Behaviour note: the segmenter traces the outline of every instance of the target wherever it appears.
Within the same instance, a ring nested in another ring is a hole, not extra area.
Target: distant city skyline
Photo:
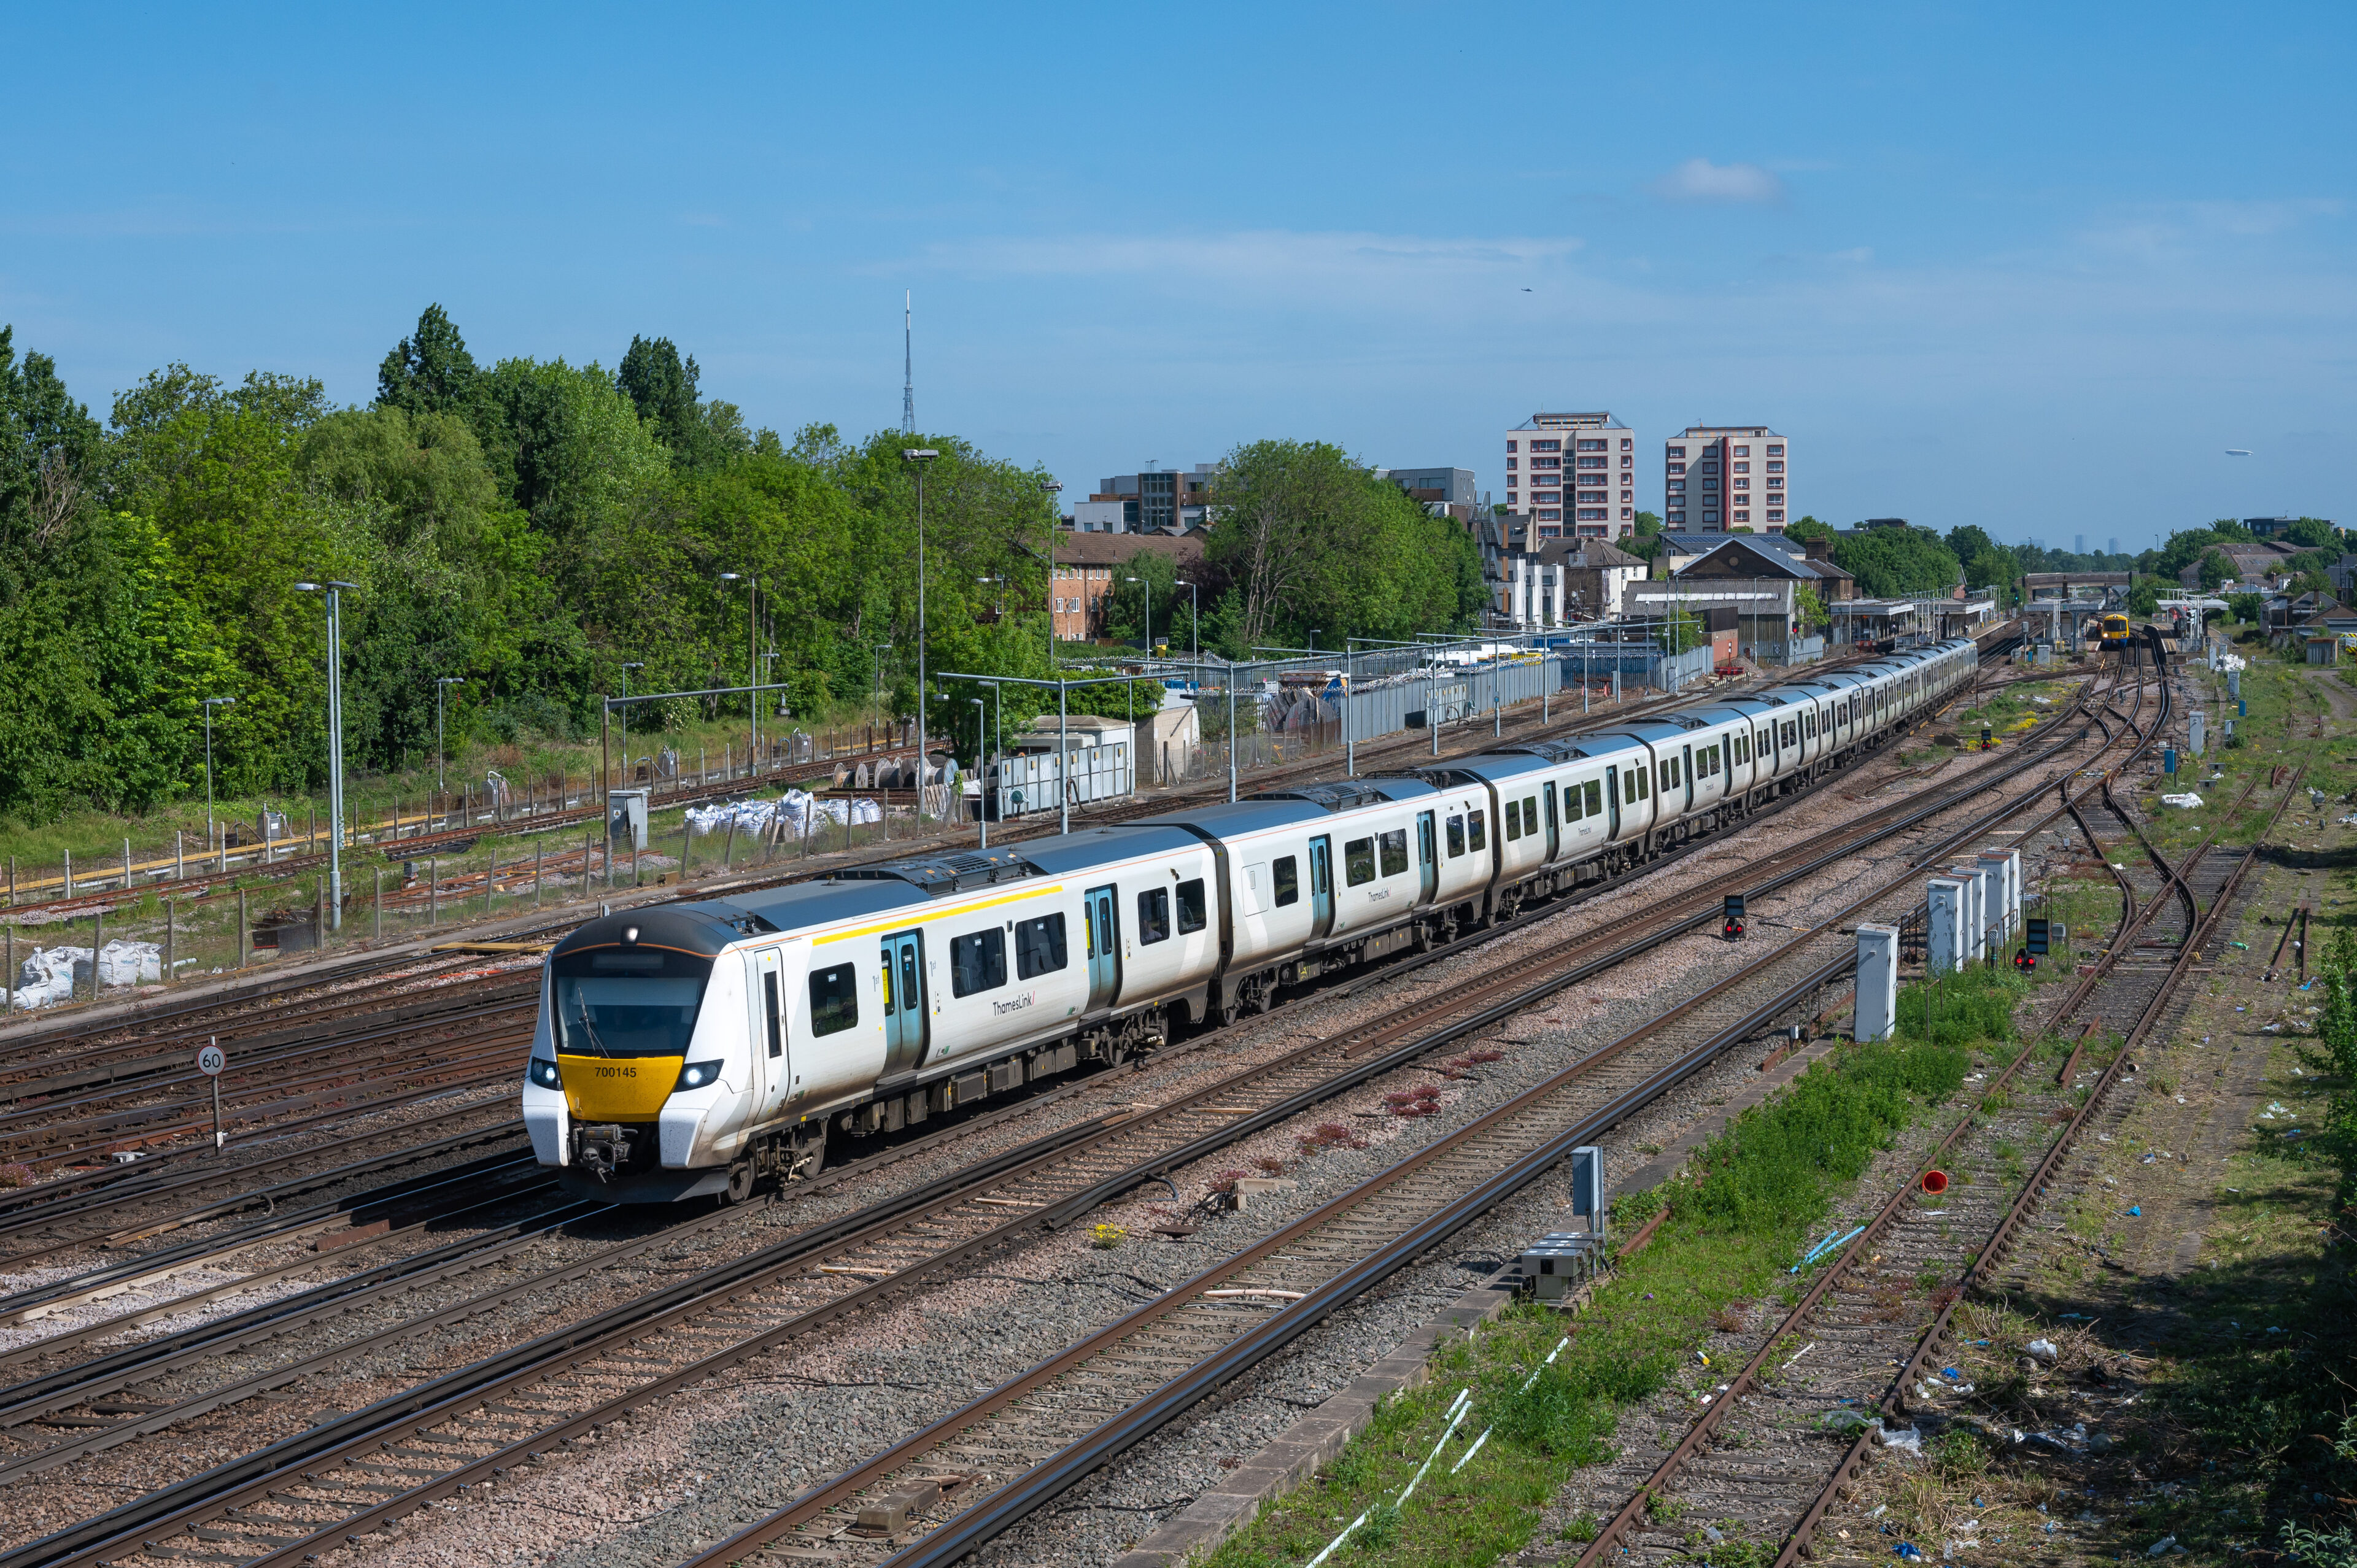
[[[527,11],[113,14],[63,6],[10,13],[16,121],[0,220],[0,317],[98,412],[145,373],[177,360],[232,381],[253,369],[320,377],[337,401],[367,401],[378,362],[430,301],[445,305],[475,354],[618,361],[634,334],[668,337],[700,361],[704,390],[782,434],[823,421],[856,437],[901,425],[903,295],[912,291],[915,425],[1053,472],[1071,499],[1153,451],[1212,457],[1258,437],[1329,440],[1371,465],[1456,464],[1501,499],[1497,432],[1537,409],[1609,409],[1649,442],[1693,424],[1762,419],[1806,450],[1797,515],[1978,525],[2003,542],[2116,534],[2130,550],[2221,515],[2357,515],[2357,394],[2342,350],[2357,311],[2352,104],[2338,78],[2357,40],[2357,11],[2295,3],[2243,27],[2183,3],[2140,10],[1618,13],[1581,19],[1581,48],[1615,63],[1568,124],[1550,94],[1498,91],[1561,22],[1547,7],[1204,6],[1186,17],[1184,113],[1100,115],[1087,99],[1105,63],[1170,51],[1170,19],[1149,12],[710,11],[695,25],[615,9],[560,28]],[[1663,473],[1648,461],[1633,504],[1663,513]]]

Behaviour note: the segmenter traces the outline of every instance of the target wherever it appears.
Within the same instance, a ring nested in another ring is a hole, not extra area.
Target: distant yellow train
[[[2103,617],[2100,625],[2100,647],[2105,650],[2124,649],[2128,645],[2133,631],[2126,615],[2115,613]]]

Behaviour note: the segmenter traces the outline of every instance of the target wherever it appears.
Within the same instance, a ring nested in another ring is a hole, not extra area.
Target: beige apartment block
[[[1691,426],[1664,442],[1664,530],[1669,531],[1722,531],[1738,527],[1778,534],[1802,515],[1789,499],[1790,462],[1787,439],[1764,426]]]
[[[1505,505],[1512,510],[1530,515],[1539,540],[1558,538],[1621,539],[1634,535],[1636,509],[1634,484],[1635,442],[1633,432],[1607,412],[1538,413],[1505,433]]]

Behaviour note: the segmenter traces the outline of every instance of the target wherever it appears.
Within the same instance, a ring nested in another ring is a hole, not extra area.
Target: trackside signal
[[[2029,918],[2026,922],[2026,951],[2034,956],[2042,956],[2050,952],[2049,929],[2049,921],[2044,918]]]
[[[1745,900],[1743,895],[1732,894],[1725,897],[1722,935],[1727,940],[1739,940],[1745,933]]]

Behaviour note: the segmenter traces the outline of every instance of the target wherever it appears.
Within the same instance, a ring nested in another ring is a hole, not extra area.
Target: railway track
[[[181,1163],[213,1157],[210,1149],[185,1147],[155,1152],[150,1145],[208,1125],[211,1110],[193,1062],[199,1043],[227,1038],[237,1063],[226,1120],[239,1130],[296,1131],[332,1123],[340,1112],[362,1114],[497,1080],[507,1063],[495,1051],[481,1053],[475,1073],[437,1073],[421,1087],[381,1090],[353,1101],[323,1078],[308,1096],[285,1094],[276,1080],[306,1059],[344,1062],[361,1052],[383,1061],[439,1039],[437,1030],[528,1028],[529,982],[511,983],[518,994],[505,1010],[475,993],[503,985],[498,974],[388,1004],[381,993],[433,982],[431,972],[380,980],[358,996],[336,992],[278,1001],[240,997],[223,1009],[174,1009],[171,1027],[158,1037],[117,1030],[88,1040],[43,1036],[0,1058],[0,1088],[14,1071],[16,1110],[0,1113],[0,1158],[12,1155],[37,1171],[82,1164],[63,1179],[0,1197],[0,1240],[24,1226],[16,1211],[37,1206],[60,1217],[78,1207],[104,1211],[121,1204],[87,1190],[63,1197],[65,1187],[117,1189],[126,1195],[156,1184],[152,1172],[102,1163],[127,1154]],[[1679,698],[1674,694],[1627,709],[1602,722],[1614,725]],[[123,1101],[117,1109],[58,1125],[69,1111]],[[310,1036],[319,1023],[343,1020],[355,1026],[323,1041]],[[70,1244],[52,1230],[38,1255],[51,1256]],[[323,1104],[335,1107],[286,1122],[285,1112]],[[1163,810],[1160,801],[1131,804],[1125,814]],[[85,1091],[62,1106],[51,1097],[79,1088]]]
[[[1144,1116],[1126,1118],[1070,1149],[1039,1157],[1060,1167],[1051,1181],[1044,1166],[1026,1173],[1009,1173],[985,1191],[968,1189],[920,1217],[931,1262],[878,1283],[906,1284],[928,1271],[946,1267],[977,1249],[988,1249],[1056,1217],[1049,1211],[1060,1206],[1082,1213],[1104,1196],[1181,1162],[1189,1151],[1219,1146],[1285,1112],[1286,1101],[1300,1100],[1300,1092],[1287,1095],[1284,1062],[1223,1079],[1211,1089]],[[700,1305],[693,1311],[666,1293],[636,1305],[608,1328],[637,1349],[625,1359],[643,1362],[646,1341],[653,1329],[693,1328],[677,1341],[692,1349],[698,1333],[741,1339],[748,1294],[742,1275],[748,1271],[761,1277],[750,1283],[766,1293],[766,1313],[786,1312],[789,1338],[857,1305],[876,1288],[856,1283],[887,1265],[859,1261],[862,1255],[875,1257],[885,1232],[843,1238],[833,1255],[846,1260],[831,1265],[814,1262],[812,1248],[823,1246],[824,1239],[800,1238],[784,1244],[787,1255],[739,1261],[727,1267],[736,1279],[701,1280],[694,1284]],[[447,1379],[417,1393],[426,1414],[411,1434],[451,1420],[447,1402],[490,1399],[505,1411],[521,1409],[505,1371],[488,1393],[470,1380],[464,1391],[453,1392]],[[1437,1047],[1433,1032],[1408,1046],[1355,1060],[1334,1051],[1345,1076],[1357,1082]],[[562,1343],[539,1347],[541,1359],[562,1354],[576,1369],[596,1348],[582,1337],[595,1324],[562,1333]],[[1259,1090],[1271,1101],[1258,1121],[1236,1115],[1237,1097],[1248,1090],[1244,1078],[1260,1079]],[[1129,1164],[1110,1179],[1099,1176],[1109,1153],[1101,1147],[1116,1133],[1124,1135]],[[398,1441],[403,1434],[383,1429],[389,1412],[380,1407],[352,1419],[368,1423],[369,1442]],[[529,1358],[511,1375],[535,1387],[549,1381],[546,1369]],[[84,1441],[87,1448],[123,1440],[124,1431],[98,1434]],[[739,1344],[733,1355],[761,1354],[765,1344]],[[1304,1091],[1318,1098],[1338,1091],[1336,1081]],[[306,1444],[331,1441],[340,1434],[333,1431],[306,1436]],[[162,1415],[148,1415],[135,1423],[151,1428],[168,1423]],[[844,1274],[812,1276],[813,1266],[844,1268]],[[1010,1219],[1009,1208],[1027,1204],[1039,1206]],[[790,1273],[799,1292],[774,1288]],[[683,1316],[681,1325],[661,1320],[665,1310]],[[661,1397],[660,1388],[641,1388],[639,1398]],[[813,1283],[830,1285],[811,1305]],[[420,1439],[428,1445],[452,1440],[446,1434]],[[899,1226],[902,1245],[918,1227]],[[956,1219],[943,1237],[944,1217],[955,1211]],[[62,1462],[63,1455],[50,1455],[43,1463]],[[1018,1180],[1032,1181],[1030,1187],[1009,1185]],[[404,1409],[421,1408],[404,1397]],[[237,1508],[235,1502],[203,1506]],[[1140,1151],[1141,1138],[1154,1145]],[[1053,1191],[1066,1191],[1060,1204]],[[2026,757],[2016,768],[2037,760]],[[684,1319],[703,1318],[700,1326]],[[726,1299],[709,1299],[717,1291]],[[1049,1191],[1035,1184],[1049,1181]]]
[[[1710,1547],[1696,1524],[1708,1521],[1719,1540],[1781,1544],[1780,1566],[1810,1554],[1813,1534],[1863,1464],[1900,1420],[1963,1391],[1939,1375],[1939,1362],[1957,1301],[1989,1276],[2031,1212],[2051,1195],[2053,1171],[2104,1109],[2134,1049],[2160,1024],[2259,850],[2234,853],[2201,846],[2175,866],[2152,851],[2165,890],[2159,901],[2129,899],[2111,946],[2064,998],[2041,1033],[1972,1095],[1975,1104],[1925,1155],[1906,1165],[1900,1182],[1779,1323],[1747,1337],[1757,1345],[1749,1360],[1706,1398],[1679,1441],[1640,1480],[1622,1465],[1620,1505],[1579,1556],[1580,1568],[1607,1563],[1684,1562]],[[2167,964],[2129,962],[2141,937],[2181,911],[2185,921]],[[2121,1042],[2100,1072],[2080,1067],[2091,1036]],[[2032,1063],[2060,1051],[2058,1031],[2079,1029],[2061,1070],[2049,1077]],[[1943,1197],[1919,1193],[1919,1174],[1935,1165],[1951,1178]],[[1828,1430],[1823,1412],[1847,1409],[1853,1438]],[[2129,760],[2147,748],[2168,717],[2166,700]],[[2047,820],[2068,812],[2087,828],[2078,800],[2066,800]],[[2095,792],[2107,790],[2114,768],[2096,782]],[[2040,1163],[2025,1177],[2024,1152]]]

